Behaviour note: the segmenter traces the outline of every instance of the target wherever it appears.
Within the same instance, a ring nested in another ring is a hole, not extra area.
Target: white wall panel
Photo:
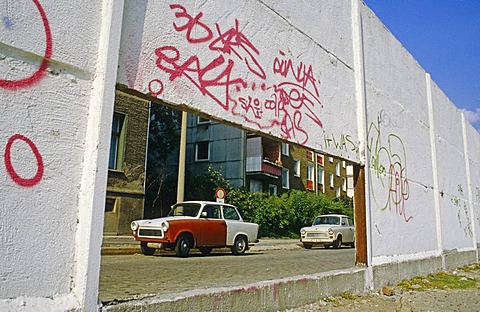
[[[434,109],[438,171],[439,181],[440,203],[440,214],[442,225],[442,234],[443,248],[446,250],[472,248],[472,236],[473,234],[471,224],[472,218],[467,201],[468,197],[467,181],[465,164],[462,122],[462,117],[460,111],[456,108],[436,85],[432,83],[432,97]]]
[[[370,199],[372,222],[372,249],[373,263],[381,263],[393,261],[420,258],[437,253],[437,243],[433,186],[432,155],[430,139],[425,72],[368,8],[363,7],[363,20],[366,86],[367,120],[367,146],[370,169]]]
[[[176,5],[163,1],[144,3],[137,1],[130,1],[124,21],[119,75],[118,82],[143,93],[149,93],[169,103],[186,105],[188,109],[205,113],[249,129],[258,130],[280,138],[354,160],[358,159],[358,143],[351,52],[344,47],[350,40],[351,24],[343,24],[334,32],[332,25],[337,24],[340,11],[346,14],[341,20],[348,21],[350,9],[349,3],[339,4],[326,10],[324,6],[312,7],[310,2],[299,2],[295,4],[299,13],[285,16],[285,4],[274,4],[266,5],[259,1],[249,0],[239,6],[237,1],[208,1]],[[335,55],[335,49],[327,50],[338,42],[339,55]],[[197,17],[197,22],[188,22]],[[333,9],[337,14],[329,14]]]

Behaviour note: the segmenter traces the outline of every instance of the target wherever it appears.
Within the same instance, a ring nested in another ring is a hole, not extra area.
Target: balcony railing
[[[246,170],[247,173],[257,173],[270,175],[277,176],[281,176],[282,172],[282,167],[268,160],[264,159],[260,157],[247,157]]]

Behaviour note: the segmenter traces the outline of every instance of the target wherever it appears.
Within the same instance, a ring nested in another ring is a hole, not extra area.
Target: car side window
[[[220,210],[219,212],[220,207],[218,206],[208,205],[204,207],[203,211],[206,212],[206,218],[213,219],[218,219],[220,216]]]
[[[342,220],[341,225],[344,226],[348,226],[349,225],[347,219],[348,218],[342,217]]]
[[[240,220],[240,216],[239,215],[235,209],[235,208],[227,206],[224,206],[223,209],[224,219],[231,220]]]

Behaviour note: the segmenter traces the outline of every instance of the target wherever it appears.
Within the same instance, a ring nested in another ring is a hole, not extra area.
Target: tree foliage
[[[163,105],[152,104],[150,118],[150,123],[148,141],[146,180],[145,213],[145,217],[156,217],[164,214],[164,210],[168,211],[168,207],[163,207],[162,202],[176,192],[176,181],[167,169],[167,161],[173,150],[177,150],[179,145],[179,131],[181,120],[179,111]]]

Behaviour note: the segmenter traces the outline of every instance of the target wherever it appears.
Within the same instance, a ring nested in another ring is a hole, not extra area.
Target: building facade
[[[106,199],[105,206],[104,235],[121,235],[130,233],[130,221],[143,217],[145,190],[145,171],[147,147],[147,140],[150,102],[116,91],[110,148]]]
[[[192,174],[202,174],[211,165],[236,187],[242,186],[246,189],[255,192],[267,192],[271,194],[281,194],[292,189],[325,194],[330,197],[336,197],[347,196],[348,187],[347,163],[343,160],[321,154],[297,145],[283,143],[215,121],[189,114],[188,122],[186,164]]]

